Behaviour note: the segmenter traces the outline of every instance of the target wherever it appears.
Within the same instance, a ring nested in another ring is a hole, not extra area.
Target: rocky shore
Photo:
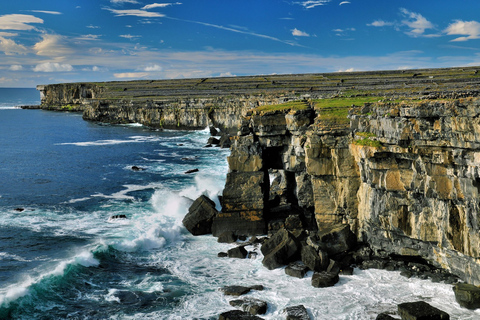
[[[406,277],[426,278],[451,284],[458,302],[465,308],[474,309],[480,307],[480,244],[479,203],[480,183],[480,76],[475,68],[444,69],[255,77],[51,85],[38,87],[42,94],[42,108],[65,111],[82,110],[84,119],[114,123],[137,122],[156,128],[198,129],[208,126],[221,129],[222,137],[208,142],[232,148],[228,159],[229,171],[221,200],[222,209],[218,213],[212,201],[204,196],[194,202],[184,220],[185,227],[194,235],[213,234],[220,242],[238,243],[227,252],[219,253],[219,257],[247,258],[261,255],[266,269],[284,268],[287,275],[304,278],[308,271],[313,271],[312,286],[320,288],[335,285],[341,275],[354,273],[354,268],[374,268],[400,271]],[[396,315],[380,314],[377,319],[450,319],[445,312],[419,302],[399,306]],[[262,302],[245,298],[231,303],[239,309],[220,315],[220,319],[256,319],[266,307]],[[308,319],[308,312],[301,306],[284,311],[287,319]],[[233,289],[241,291],[260,290],[259,286]],[[233,288],[221,289],[226,294]]]

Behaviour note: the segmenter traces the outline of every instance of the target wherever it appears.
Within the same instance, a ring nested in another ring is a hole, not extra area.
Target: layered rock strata
[[[347,224],[360,241],[367,243],[378,253],[408,258],[421,257],[438,267],[446,269],[471,283],[480,284],[479,194],[480,186],[480,101],[473,99],[378,104],[355,107],[350,111],[351,127],[325,127],[313,108],[300,111],[292,110],[248,113],[234,141],[229,159],[230,170],[225,187],[222,212],[214,218],[213,235],[231,230],[238,234],[258,234],[276,231],[285,226],[288,217],[298,217],[306,229],[320,231],[329,225]]]

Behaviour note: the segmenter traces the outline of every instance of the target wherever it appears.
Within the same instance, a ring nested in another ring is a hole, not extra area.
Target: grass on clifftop
[[[299,101],[293,101],[281,104],[273,105],[266,105],[255,108],[253,111],[259,113],[269,112],[276,111],[300,110],[306,110],[309,106],[309,102],[305,100],[301,100]]]

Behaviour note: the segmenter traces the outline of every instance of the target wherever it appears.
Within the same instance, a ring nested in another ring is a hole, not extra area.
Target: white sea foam
[[[8,253],[6,252],[0,252],[0,261],[3,260],[13,260],[23,262],[27,262],[32,260],[29,260],[17,255]]]
[[[115,145],[119,144],[132,143],[140,143],[160,141],[163,138],[156,136],[133,136],[126,140],[115,139],[103,140],[92,141],[80,142],[60,143],[56,145],[72,145],[84,147],[97,146]]]

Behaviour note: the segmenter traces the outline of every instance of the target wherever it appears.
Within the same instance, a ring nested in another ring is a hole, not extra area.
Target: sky
[[[384,70],[470,66],[480,66],[480,1],[476,0],[310,0],[306,1],[284,0],[180,0],[176,2],[158,2],[150,0],[3,0],[0,4],[0,87],[34,87],[40,84],[71,82],[89,82],[143,79],[201,78],[205,77]]]

